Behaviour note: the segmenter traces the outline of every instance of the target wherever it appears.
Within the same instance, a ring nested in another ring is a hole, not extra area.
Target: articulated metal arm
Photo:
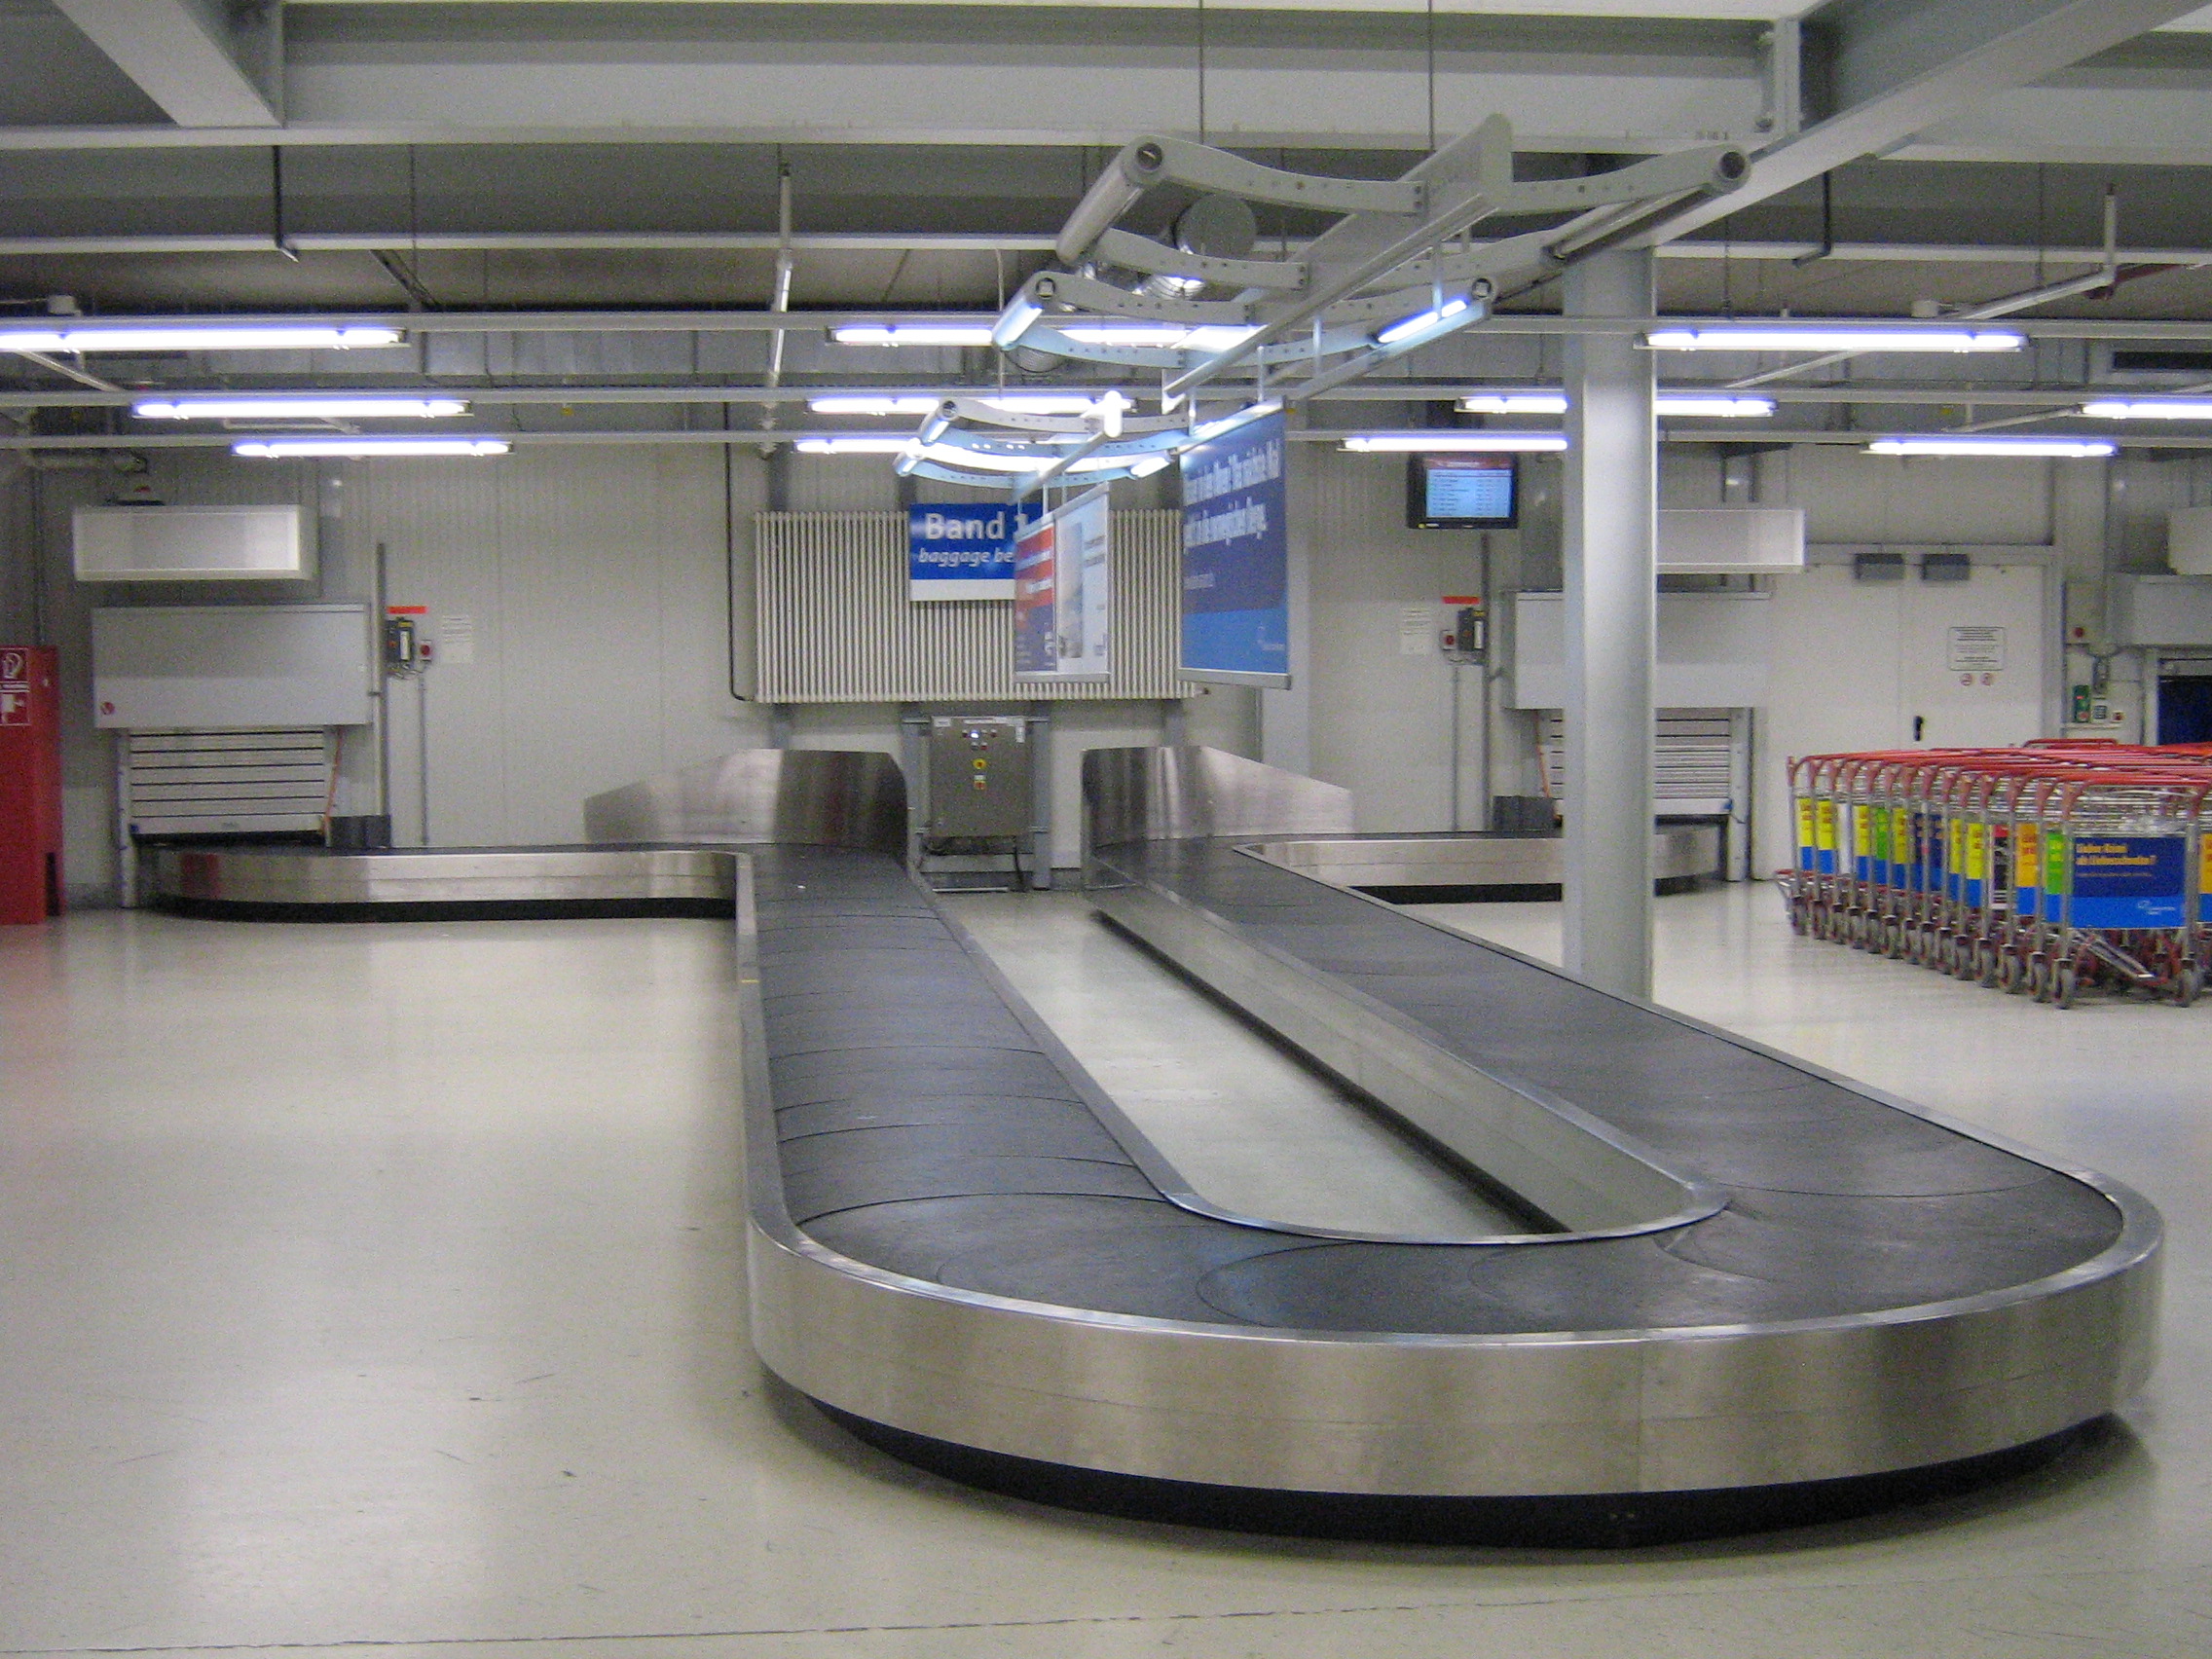
[[[1751,167],[1743,151],[1721,145],[1655,157],[1607,173],[1579,178],[1515,181],[1510,123],[1495,116],[1389,182],[1291,173],[1190,141],[1151,134],[1123,148],[1071,214],[1054,247],[1066,269],[1034,275],[1008,305],[993,335],[1001,349],[1025,341],[1043,350],[1105,361],[1181,369],[1162,386],[1165,396],[1178,397],[1243,363],[1294,363],[1351,353],[1349,372],[1487,317],[1489,299],[1500,286],[1554,273],[1570,260],[1631,237],[1684,203],[1738,189]],[[1181,247],[1123,229],[1115,223],[1150,190],[1164,183],[1210,193],[1216,200],[1307,207],[1343,215],[1294,261],[1225,256],[1243,249]],[[1447,248],[1484,219],[1573,215],[1552,228],[1453,252]]]

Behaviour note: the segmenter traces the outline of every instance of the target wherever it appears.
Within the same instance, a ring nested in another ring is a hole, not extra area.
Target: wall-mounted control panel
[[[931,717],[927,834],[934,839],[1005,838],[1024,835],[1032,827],[1031,764],[1025,718],[1018,716],[938,716]]]

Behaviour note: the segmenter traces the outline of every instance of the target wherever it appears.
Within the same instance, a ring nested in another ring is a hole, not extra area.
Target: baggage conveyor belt
[[[746,758],[598,798],[592,833],[618,842],[710,839],[713,824],[746,832],[745,856],[663,848],[732,871],[743,955],[753,1341],[767,1366],[866,1439],[959,1479],[1094,1509],[1273,1530],[1524,1542],[1624,1543],[1833,1515],[1985,1478],[2047,1456],[2136,1390],[2151,1364],[2157,1218],[2115,1183],[2054,1167],[1786,1058],[1269,864],[1254,844],[1347,828],[1322,788],[1209,751],[1100,751],[1087,756],[1091,901],[1101,912],[1509,1192],[1530,1224],[1512,1237],[1440,1240],[1356,1236],[1229,1215],[1193,1192],[1093,1085],[896,856],[896,771],[877,756]],[[860,792],[868,811],[765,814],[780,842],[709,800],[743,766],[750,790]]]

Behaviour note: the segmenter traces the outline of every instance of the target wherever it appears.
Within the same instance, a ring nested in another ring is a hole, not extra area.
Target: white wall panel
[[[389,603],[427,606],[424,634],[441,648],[428,673],[431,841],[446,845],[570,841],[580,837],[583,798],[654,772],[765,740],[765,719],[726,695],[722,457],[714,450],[644,448],[519,453],[494,462],[364,466],[353,503],[364,535],[388,545]],[[395,683],[393,708],[395,825],[403,839],[417,832],[415,685]],[[443,637],[458,616],[468,620],[473,656],[459,661]]]
[[[1821,445],[1794,447],[1768,473],[1763,504],[1798,506],[1807,513],[1806,537],[1812,543],[1943,544],[2048,544],[2052,538],[2051,462],[2034,459],[1903,458],[1868,456],[1856,448]]]
[[[1406,530],[1403,459],[1324,452],[1310,458],[1312,774],[1354,792],[1359,829],[1376,833],[1451,829],[1451,704],[1454,669],[1440,653],[1444,595],[1478,592],[1481,574],[1479,532]],[[1471,717],[1462,730],[1463,795],[1470,790],[1478,744]]]

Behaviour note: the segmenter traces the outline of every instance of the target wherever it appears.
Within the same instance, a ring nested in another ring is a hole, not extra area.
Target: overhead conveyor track
[[[1624,1000],[1253,855],[1256,844],[1346,830],[1342,793],[1207,750],[1136,750],[1088,756],[1090,896],[1104,914],[1538,1211],[1525,1234],[1440,1243],[1335,1235],[1228,1214],[1209,1204],[1128,1124],[897,857],[904,810],[897,771],[885,757],[764,751],[597,798],[588,821],[606,841],[686,843],[733,877],[743,986],[752,1338],[768,1367],[865,1437],[964,1480],[1119,1512],[1281,1530],[1522,1542],[1625,1543],[1830,1515],[1984,1477],[2044,1457],[2132,1394],[2151,1366],[2159,1223],[2141,1198],[1660,1009]],[[156,862],[156,883],[206,910],[278,891],[246,850]],[[422,860],[347,854],[310,862],[369,872]],[[511,869],[578,853],[511,852]]]

